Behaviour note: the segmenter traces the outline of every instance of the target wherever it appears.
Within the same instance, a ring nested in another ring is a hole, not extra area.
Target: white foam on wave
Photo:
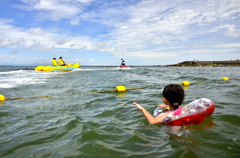
[[[108,68],[78,68],[72,71],[97,71],[112,70],[124,70],[137,69],[135,68],[129,67],[125,68],[115,67],[112,67]]]
[[[0,88],[14,88],[14,85],[6,84],[0,84]]]
[[[15,70],[17,71],[0,72],[0,88],[14,88],[19,87],[23,85],[38,84],[46,83],[47,78],[53,74],[41,72],[39,72],[32,70],[33,71],[25,70]]]
[[[13,74],[20,73],[26,70],[16,70],[14,71],[10,71],[4,72],[0,72],[0,75],[4,75]]]
[[[88,68],[81,69],[83,68],[79,68],[72,71],[94,71],[103,70],[107,70],[105,69],[98,69],[100,68],[96,69],[97,68],[94,69],[90,68],[92,69]]]
[[[123,68],[122,68],[118,67],[117,69],[125,70],[134,69],[136,69],[131,67]]]
[[[46,83],[48,79],[60,74],[65,73],[70,73],[68,72],[48,72],[29,70],[11,70],[13,71],[0,72],[0,88],[14,88],[19,87],[25,85],[38,84],[42,84]],[[78,68],[69,72],[80,71],[97,71],[116,70],[123,70],[136,69],[134,68],[129,67],[127,68],[111,67],[109,68]]]

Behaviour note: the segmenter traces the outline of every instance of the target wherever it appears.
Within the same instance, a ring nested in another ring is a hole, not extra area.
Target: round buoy
[[[190,82],[188,81],[184,81],[181,83],[185,86],[189,86],[190,84]]]
[[[189,86],[183,86],[183,90],[185,91],[189,90]]]
[[[226,80],[225,81],[229,80],[227,77],[223,77],[222,80]]]
[[[123,92],[117,93],[115,94],[119,97],[125,97],[126,95],[126,91]]]
[[[1,95],[0,93],[0,102],[4,101],[5,99],[4,95]]]
[[[126,87],[122,86],[117,86],[116,89],[117,92],[122,92],[126,91]]]

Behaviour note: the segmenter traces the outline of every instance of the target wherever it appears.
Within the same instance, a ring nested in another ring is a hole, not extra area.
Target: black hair
[[[163,97],[167,99],[170,103],[170,104],[174,109],[174,110],[178,108],[182,103],[185,95],[184,92],[183,88],[179,85],[175,84],[170,84],[164,88],[163,93]]]

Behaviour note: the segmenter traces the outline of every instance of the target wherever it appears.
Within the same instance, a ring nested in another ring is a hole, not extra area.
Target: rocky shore
[[[185,67],[235,67],[240,66],[240,60],[230,60],[228,61],[186,61],[178,63],[178,64],[168,65],[166,66],[170,66]]]

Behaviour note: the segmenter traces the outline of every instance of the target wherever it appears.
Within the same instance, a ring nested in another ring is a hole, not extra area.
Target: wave
[[[47,79],[52,75],[54,74],[45,73],[41,73],[35,72],[33,69],[32,71],[26,70],[13,70],[15,71],[1,72],[0,73],[0,88],[14,88],[25,85],[39,84],[43,84],[47,82]]]
[[[225,76],[231,78],[235,78],[239,77],[239,68],[228,69],[222,68],[168,68],[164,67],[154,68],[149,67],[143,68],[137,68],[133,71],[125,71],[103,68],[81,68],[74,71],[61,73],[43,72],[39,72],[32,70],[17,70],[1,71],[0,80],[0,87],[9,87],[4,89],[0,88],[2,94],[6,96],[14,98],[38,96],[50,96],[45,98],[23,99],[6,101],[0,105],[0,110],[1,128],[2,132],[0,138],[0,157],[7,157],[125,157],[217,157],[220,153],[228,157],[237,157],[239,154],[239,132],[233,132],[239,130],[239,124],[237,120],[239,119],[239,80],[222,81],[219,77]],[[152,113],[156,106],[162,103],[162,90],[167,84],[174,83],[179,84],[184,80],[191,82],[203,82],[198,84],[190,85],[185,91],[185,96],[184,105],[197,98],[206,97],[212,100],[216,103],[216,109],[212,116],[199,125],[185,126],[179,129],[177,129],[159,124],[155,125],[149,125],[142,113],[131,102],[136,102],[140,104]],[[142,89],[128,90],[123,93],[112,92],[96,93],[87,93],[115,89],[118,85],[123,85],[127,88],[134,88],[148,86],[150,88]]]

